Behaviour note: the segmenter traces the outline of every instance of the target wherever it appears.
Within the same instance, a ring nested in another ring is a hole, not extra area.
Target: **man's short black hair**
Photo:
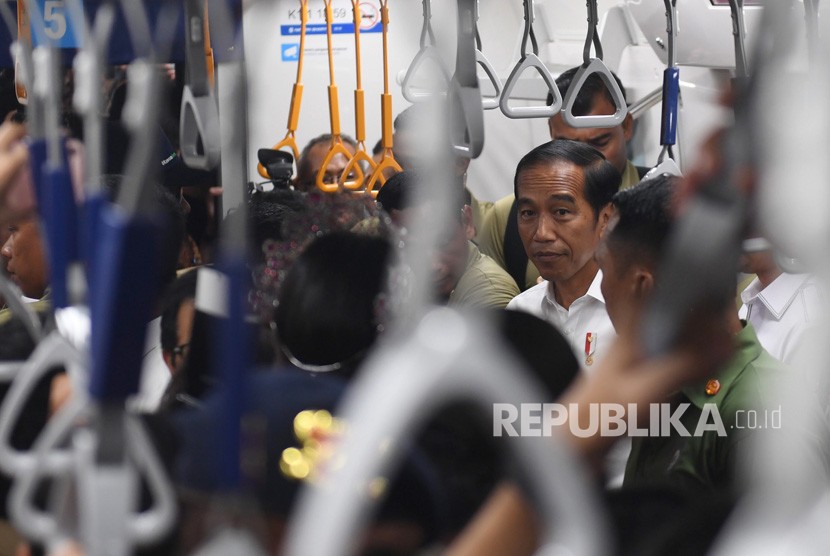
[[[518,199],[518,179],[520,174],[531,167],[548,166],[559,162],[563,162],[575,165],[583,170],[584,178],[583,195],[593,210],[597,219],[601,211],[608,204],[619,187],[621,179],[620,173],[611,165],[599,151],[584,143],[563,139],[556,139],[536,147],[524,156],[517,165],[514,181],[514,194]]]
[[[153,211],[161,225],[159,242],[161,249],[157,271],[162,289],[176,278],[179,255],[182,245],[187,237],[186,222],[186,215],[179,198],[158,182],[151,180],[145,187],[154,187],[153,202]],[[118,199],[122,186],[127,178],[121,174],[104,174],[101,178],[102,186],[108,198],[113,201]]]
[[[583,116],[588,114],[593,107],[597,95],[600,94],[604,95],[608,102],[615,106],[615,102],[610,91],[598,73],[592,73],[586,79],[575,100],[572,112],[576,116]],[[576,66],[565,71],[555,81],[561,95],[564,97],[570,87],[576,73],[581,66]],[[625,92],[625,88],[616,73],[610,72],[617,83],[627,104]],[[551,105],[553,101],[552,93],[547,95],[547,105]]]
[[[417,170],[405,170],[390,177],[379,191],[376,199],[379,204],[388,212],[410,208],[425,200],[421,193],[425,184],[425,175]],[[466,191],[460,187],[456,188],[454,181],[450,187],[453,187],[450,202],[452,203],[453,213],[461,210],[465,204],[470,204],[466,199]]]
[[[633,187],[619,191],[614,195],[612,202],[616,209],[617,219],[616,225],[608,233],[607,241],[610,249],[615,253],[615,260],[619,262],[635,262],[642,263],[654,268],[662,257],[668,235],[672,227],[671,203],[678,178],[667,173],[641,182]]]

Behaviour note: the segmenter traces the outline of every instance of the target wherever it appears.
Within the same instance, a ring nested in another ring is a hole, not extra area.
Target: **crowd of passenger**
[[[323,444],[337,446],[338,404],[378,345],[386,342],[413,287],[407,254],[419,222],[441,227],[440,239],[427,249],[430,302],[492,321],[504,343],[541,387],[545,401],[578,404],[569,418],[585,429],[592,403],[638,404],[641,422],[648,421],[648,404],[661,402],[680,414],[675,423],[692,432],[715,411],[721,423],[698,434],[624,437],[574,434],[574,426],[562,425],[554,435],[575,453],[611,515],[614,548],[618,554],[697,554],[706,552],[745,490],[754,440],[766,431],[740,426],[742,412],[782,409],[766,386],[783,373],[806,383],[815,400],[800,409],[823,418],[827,398],[800,366],[799,355],[823,317],[823,290],[811,274],[784,272],[771,245],[747,229],[748,251],[735,265],[735,288],[718,294],[719,304],[689,308],[689,319],[674,350],[655,359],[645,356],[641,334],[652,295],[665,281],[661,266],[672,231],[696,185],[678,175],[651,175],[627,158],[635,124],[631,116],[612,128],[572,128],[558,114],[549,120],[550,141],[528,150],[515,169],[512,195],[493,201],[476,200],[466,179],[469,159],[452,160],[442,207],[429,197],[436,161],[424,160],[417,148],[424,107],[413,105],[395,119],[394,154],[404,171],[387,177],[377,196],[318,192],[314,182],[322,171],[328,184],[337,183],[350,161],[338,154],[322,169],[332,138],[329,134],[312,139],[302,151],[291,184],[251,188],[243,211],[221,206],[218,173],[189,170],[180,159],[170,114],[159,128],[159,160],[153,198],[154,211],[162,220],[165,246],[151,321],[147,322],[140,389],[130,401],[130,410],[140,412],[175,485],[180,511],[172,534],[140,554],[190,554],[211,538],[225,508],[215,505],[223,491],[216,470],[223,378],[215,347],[223,341],[211,289],[201,286],[202,269],[214,266],[220,234],[243,216],[248,234],[248,329],[255,344],[245,376],[243,408],[259,428],[245,443],[245,475],[244,510],[234,514],[268,553],[278,554],[300,489],[326,473]],[[541,538],[535,497],[494,436],[492,418],[465,400],[441,408],[408,444],[405,459],[386,490],[360,547],[364,554],[531,554]],[[82,306],[54,312],[46,245],[31,188],[25,107],[18,105],[7,74],[0,92],[0,210],[3,271],[46,330],[57,330],[81,350],[89,344],[89,316]],[[58,367],[41,381],[14,430],[18,449],[30,449],[46,423],[72,399],[79,384]],[[120,121],[124,82],[116,72],[108,83],[105,189],[114,201],[121,185],[130,140]],[[36,347],[20,315],[8,303],[0,313],[0,353],[5,361],[25,360]],[[47,553],[48,549],[20,534],[5,506],[13,479],[0,477],[0,555]],[[613,114],[615,102],[598,76],[591,76],[573,108],[576,115]],[[700,157],[712,163],[695,171],[697,181],[714,172],[721,152],[715,140]],[[65,117],[67,137],[83,141],[83,131],[76,118]],[[302,434],[297,419],[308,414],[326,416]],[[821,473],[826,472],[823,438],[813,448]],[[568,89],[576,67],[556,79],[562,94]],[[172,82],[166,94],[177,108],[180,92]],[[83,553],[83,546],[62,546],[62,553]],[[303,458],[301,467],[285,456],[291,450]],[[448,222],[434,222],[436,213],[451,215]],[[350,153],[359,146],[343,137]]]

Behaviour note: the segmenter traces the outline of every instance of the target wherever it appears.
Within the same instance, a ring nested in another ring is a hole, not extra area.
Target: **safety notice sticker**
[[[379,7],[375,3],[367,1],[358,4],[361,12],[360,33],[380,33],[382,29]],[[332,6],[332,34],[354,34],[354,20],[351,5]],[[310,7],[308,12],[309,18],[306,28],[306,35],[326,35],[325,8],[321,7]],[[280,27],[282,36],[299,36],[301,32],[300,17],[300,8],[292,8],[287,11],[287,23],[283,23]]]

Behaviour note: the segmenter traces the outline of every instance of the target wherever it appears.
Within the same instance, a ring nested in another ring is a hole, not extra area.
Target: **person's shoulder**
[[[548,281],[543,281],[530,288],[514,297],[506,308],[513,310],[521,310],[535,313],[539,311],[541,300],[545,297],[548,285]]]
[[[485,222],[491,226],[495,225],[503,227],[506,226],[510,211],[515,201],[515,197],[512,193],[494,202],[487,215]]]
[[[782,374],[791,373],[792,369],[765,350],[761,348],[755,357],[748,360],[743,368],[739,370],[729,385],[726,393],[720,405],[720,410],[727,415],[732,414],[740,410],[747,410],[766,406],[767,398],[774,380]]]
[[[484,254],[478,254],[462,276],[456,290],[462,289],[472,298],[481,297],[476,304],[480,305],[504,307],[518,295],[520,291],[513,278],[490,257]]]

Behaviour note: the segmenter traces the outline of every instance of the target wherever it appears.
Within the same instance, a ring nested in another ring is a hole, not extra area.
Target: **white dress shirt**
[[[515,297],[506,307],[510,310],[517,310],[533,314],[549,322],[557,328],[569,342],[583,370],[588,371],[605,355],[616,337],[616,332],[608,316],[601,290],[602,272],[598,271],[586,294],[576,299],[567,310],[557,302],[549,282],[544,281]],[[625,468],[631,448],[631,441],[629,437],[621,437],[606,454],[604,465],[607,488],[617,488],[622,486]],[[594,344],[590,347],[586,345],[588,333],[592,335]]]
[[[608,316],[600,287],[602,279],[602,272],[598,271],[586,294],[576,299],[567,310],[556,301],[550,284],[547,280],[540,283],[517,296],[507,305],[507,309],[521,311],[533,314],[553,324],[569,342],[582,368],[588,370],[606,353],[616,336],[615,330]],[[593,344],[590,348],[585,345],[589,333],[593,336]]]
[[[774,357],[786,363],[792,363],[803,334],[818,320],[822,310],[824,299],[814,278],[806,274],[789,274],[783,273],[763,290],[757,277],[740,293],[743,304],[739,311],[739,316],[752,324],[763,347]]]
[[[170,372],[163,359],[160,341],[160,326],[161,318],[157,317],[148,323],[146,330],[145,344],[143,355],[141,377],[138,393],[130,399],[129,408],[138,411],[153,412],[157,410],[171,377]],[[87,308],[79,308],[72,307],[56,311],[56,321],[58,329],[78,350],[88,350],[90,338],[90,316]]]

